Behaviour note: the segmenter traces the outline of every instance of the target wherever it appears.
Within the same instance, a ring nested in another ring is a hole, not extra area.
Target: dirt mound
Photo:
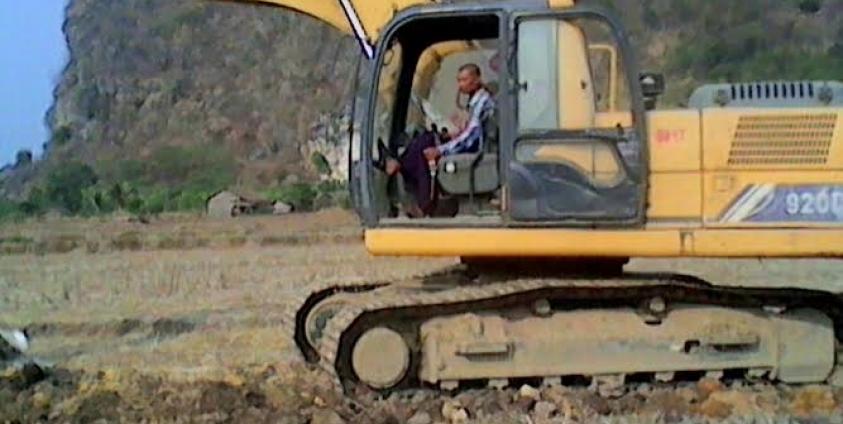
[[[0,422],[91,422],[104,419],[110,422],[210,422],[353,423],[502,423],[525,422],[539,423],[572,422],[704,422],[729,418],[738,422],[789,422],[793,419],[829,421],[843,416],[843,391],[822,386],[780,387],[767,384],[748,385],[737,383],[732,386],[708,382],[661,386],[645,384],[628,386],[624,392],[611,397],[604,397],[587,387],[547,387],[536,389],[528,386],[503,390],[470,390],[451,395],[432,391],[398,392],[385,399],[358,390],[354,401],[337,393],[326,376],[303,365],[279,367],[270,366],[234,371],[220,380],[175,381],[167,377],[112,370],[93,373],[73,372],[61,369],[52,370],[41,380],[27,384],[13,384],[15,376],[8,374],[0,380]]]
[[[314,391],[300,393],[292,389],[306,370],[288,370],[281,375],[272,367],[234,373],[223,381],[173,381],[161,376],[152,376],[129,372],[104,371],[94,373],[72,372],[61,369],[51,370],[45,379],[29,384],[17,384],[18,379],[14,372],[0,379],[0,422],[92,422],[103,419],[109,422],[139,422],[143,420],[157,422],[307,422],[312,412],[308,412],[306,395]],[[280,383],[282,376],[286,379],[286,383]]]

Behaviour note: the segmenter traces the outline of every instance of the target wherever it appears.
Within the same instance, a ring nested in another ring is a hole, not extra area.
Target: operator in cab
[[[443,156],[478,152],[483,149],[485,133],[484,128],[494,111],[495,103],[493,96],[485,87],[480,67],[472,62],[459,68],[457,79],[459,92],[469,96],[468,107],[468,119],[463,129],[450,136],[450,140],[442,144],[436,144],[438,134],[426,133],[413,140],[405,151],[400,159],[386,159],[386,172],[391,176],[400,172],[408,188],[415,197],[417,204],[408,211],[411,217],[431,216],[436,207],[436,192],[431,170]]]

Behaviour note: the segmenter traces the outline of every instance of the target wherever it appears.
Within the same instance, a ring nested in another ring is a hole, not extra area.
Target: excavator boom
[[[239,3],[261,3],[284,8],[306,14],[322,21],[350,35],[354,35],[360,44],[362,51],[368,58],[372,58],[374,54],[374,45],[382,29],[392,18],[394,14],[411,6],[436,3],[436,0],[225,0]]]

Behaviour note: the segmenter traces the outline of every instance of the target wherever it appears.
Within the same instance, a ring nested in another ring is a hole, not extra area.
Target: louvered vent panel
[[[740,118],[730,151],[729,165],[736,166],[803,165],[821,165],[827,163],[829,153],[837,121],[837,114],[826,113],[824,114],[775,115],[748,115]]]

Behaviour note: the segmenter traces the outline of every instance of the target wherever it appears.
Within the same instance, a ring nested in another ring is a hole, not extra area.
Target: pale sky
[[[21,149],[29,149],[40,156],[42,144],[48,140],[48,131],[44,123],[44,116],[52,102],[52,92],[66,62],[67,52],[62,29],[66,0],[0,0],[0,166],[14,161],[16,152]]]

